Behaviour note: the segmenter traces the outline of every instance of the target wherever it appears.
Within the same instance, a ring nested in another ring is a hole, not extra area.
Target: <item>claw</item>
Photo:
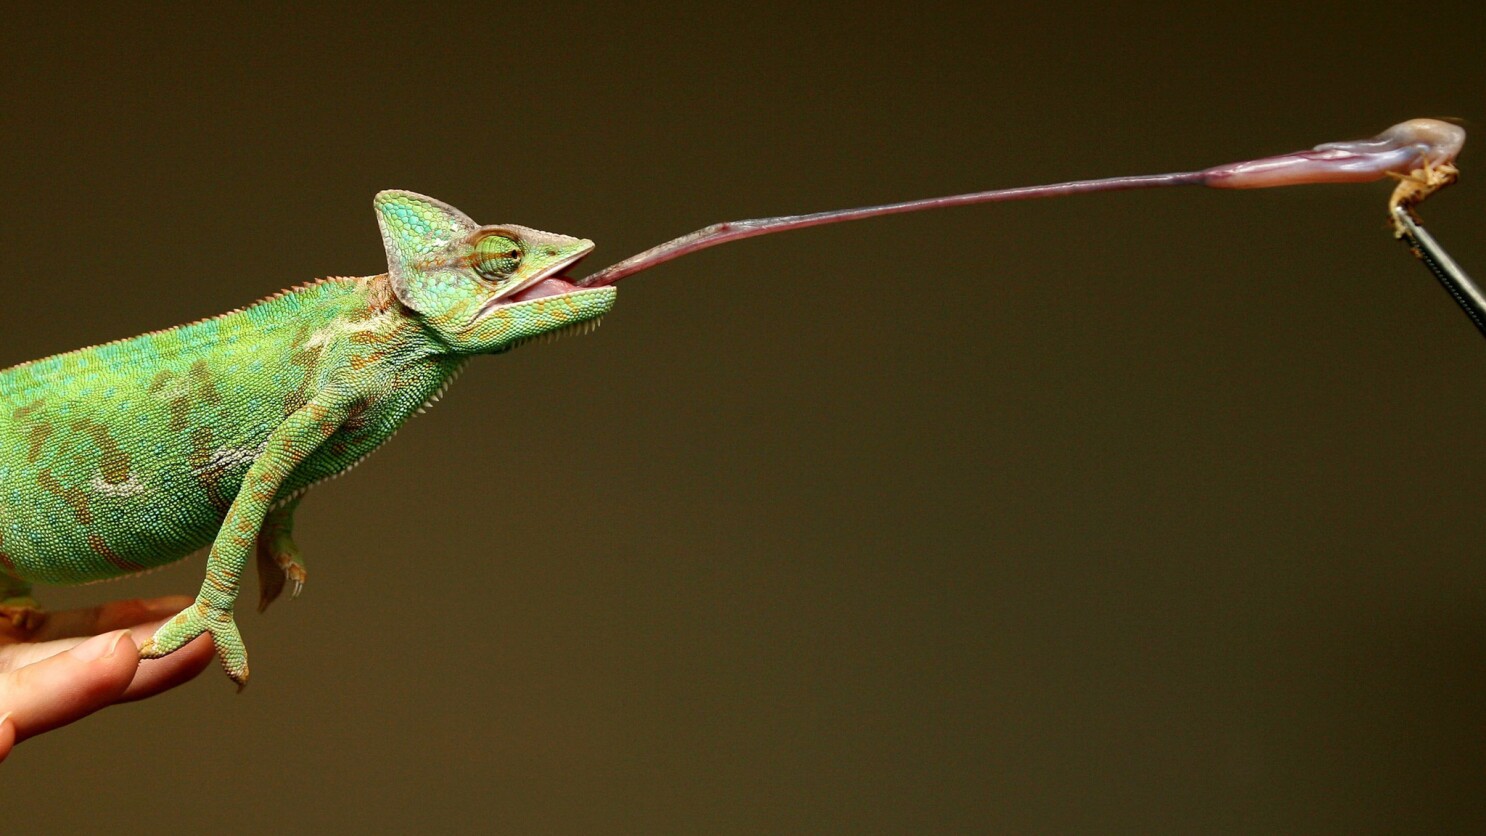
[[[292,581],[291,599],[299,597],[307,578],[307,572],[300,559],[298,550],[290,539],[282,537],[276,541],[260,537],[256,551],[260,589],[258,611],[263,612],[284,590],[286,581]]]
[[[290,594],[291,601],[299,597],[307,580],[307,570],[301,565],[297,563],[291,563],[283,567],[285,576],[293,583],[293,588]]]

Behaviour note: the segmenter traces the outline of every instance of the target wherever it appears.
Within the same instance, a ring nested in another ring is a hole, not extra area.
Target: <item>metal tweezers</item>
[[[1471,320],[1480,333],[1486,337],[1486,295],[1441,246],[1417,221],[1407,207],[1400,205],[1392,210],[1400,232],[1400,238],[1406,242],[1415,256],[1420,259]]]

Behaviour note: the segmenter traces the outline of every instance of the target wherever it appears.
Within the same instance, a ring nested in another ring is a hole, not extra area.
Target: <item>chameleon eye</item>
[[[520,243],[511,237],[499,234],[491,234],[477,241],[470,263],[479,275],[488,280],[499,280],[508,276],[516,270],[520,263],[523,253]]]

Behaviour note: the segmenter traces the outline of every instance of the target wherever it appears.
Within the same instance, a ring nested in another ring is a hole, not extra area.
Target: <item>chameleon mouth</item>
[[[479,311],[476,318],[481,319],[497,308],[552,296],[562,295],[588,289],[570,281],[567,272],[585,258],[590,253],[587,251],[578,253],[563,261],[552,265],[535,275],[524,285],[515,291],[486,302]]]
[[[560,295],[586,289],[570,281],[568,276],[564,273],[545,278],[499,301],[512,304],[553,296]]]

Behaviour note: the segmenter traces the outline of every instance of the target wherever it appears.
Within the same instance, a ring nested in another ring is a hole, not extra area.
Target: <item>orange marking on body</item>
[[[39,459],[45,444],[55,430],[50,424],[39,424],[32,427],[29,436],[27,458],[28,463],[34,463]]]
[[[213,433],[210,427],[199,427],[192,430],[190,437],[192,449],[188,460],[199,484],[206,490],[209,502],[219,512],[224,514],[230,509],[230,502],[223,494],[220,483],[222,472],[220,468],[210,468],[213,452]]]
[[[143,564],[137,563],[120,555],[109,548],[100,535],[90,533],[87,537],[88,543],[92,550],[118,569],[128,572],[136,572],[148,568]]]
[[[220,404],[222,400],[221,396],[212,378],[210,368],[205,360],[199,360],[190,367],[189,372],[193,385],[195,397],[207,404]]]
[[[179,431],[185,429],[189,420],[190,402],[186,397],[171,397],[168,402],[170,414],[169,426],[172,431]],[[179,376],[174,372],[164,369],[153,378],[147,390],[150,394],[155,395],[172,387]]]
[[[386,353],[378,351],[364,356],[358,355],[353,355],[349,360],[349,364],[352,369],[358,371],[380,362],[386,358]]]
[[[167,370],[162,370],[156,374],[147,387],[148,394],[157,394],[168,386],[168,385],[176,376],[174,372]]]
[[[101,454],[99,465],[105,481],[110,484],[122,484],[128,480],[131,462],[130,456],[122,449],[109,433],[107,425],[88,419],[81,419],[70,425],[73,431],[90,435]]]
[[[367,288],[368,310],[371,315],[382,313],[390,309],[397,301],[389,278],[385,273],[370,278]]]
[[[296,412],[308,402],[315,369],[320,358],[320,351],[303,347],[310,338],[314,330],[308,325],[302,325],[297,332],[294,341],[295,348],[291,351],[288,360],[290,365],[303,367],[304,377],[299,387],[285,396],[284,413],[286,417]]]
[[[63,500],[73,511],[78,522],[83,525],[92,525],[93,517],[90,509],[87,496],[81,489],[74,487],[66,487],[54,476],[50,470],[45,470],[37,475],[38,485],[46,491]]]
[[[38,400],[24,406],[16,408],[13,412],[13,419],[21,420],[26,418],[44,405],[46,399],[38,399]]]

